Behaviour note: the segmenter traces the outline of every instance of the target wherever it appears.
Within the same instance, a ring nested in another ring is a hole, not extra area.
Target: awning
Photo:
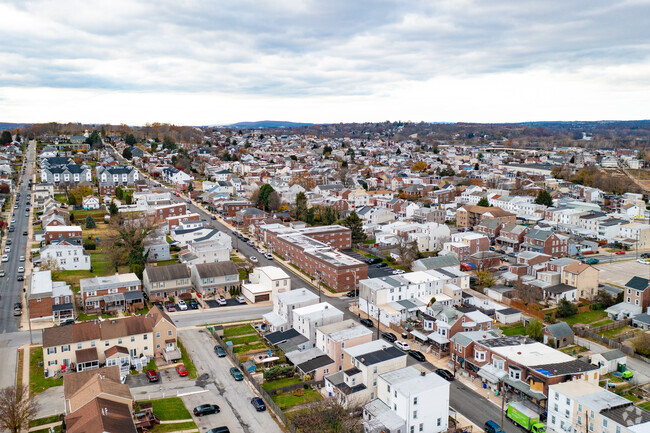
[[[428,335],[428,339],[435,342],[439,344],[445,344],[450,343],[448,339],[437,332],[432,332],[432,333]]]
[[[263,315],[263,319],[267,321],[270,325],[276,328],[282,327],[283,326],[287,324],[287,321],[282,317],[276,313],[272,311]]]
[[[529,385],[519,380],[513,379],[506,375],[503,380],[506,384],[532,398],[538,401],[546,400],[548,398],[541,392],[531,390]]]
[[[141,300],[143,299],[143,295],[142,291],[138,290],[134,291],[125,292],[122,294],[125,300],[130,301],[137,300]]]
[[[509,243],[514,243],[512,244],[520,243],[516,240],[512,240],[506,237],[500,236],[496,238],[496,241],[504,242]]]
[[[111,302],[120,302],[124,300],[124,294],[120,293],[116,294],[112,294],[104,295],[103,298],[104,302],[108,303]]]
[[[417,339],[421,341],[426,342],[428,338],[425,334],[419,331],[415,330],[411,331],[410,330],[411,335],[412,335]]]
[[[504,371],[498,369],[491,364],[487,364],[479,369],[478,375],[489,382],[495,384],[499,383],[502,378],[508,374]]]
[[[71,303],[66,303],[62,304],[58,304],[52,305],[52,308],[53,312],[60,311],[64,311],[73,310],[73,304]]]

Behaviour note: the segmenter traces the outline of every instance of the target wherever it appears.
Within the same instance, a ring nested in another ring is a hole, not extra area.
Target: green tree
[[[488,207],[490,206],[487,198],[486,197],[482,197],[477,204],[479,206],[484,207]]]
[[[121,186],[117,186],[115,192],[115,197],[119,200],[123,200],[124,192],[123,188]]]
[[[455,175],[455,171],[452,168],[448,167],[450,168],[445,168],[440,170],[439,172],[440,176],[445,177],[449,176],[453,176]]]
[[[123,158],[124,158],[127,160],[131,160],[132,158],[132,152],[130,148],[129,147],[125,147],[122,153]]]
[[[577,314],[577,306],[571,302],[563,298],[558,304],[556,315],[559,317],[568,317]]]
[[[323,149],[323,155],[325,156],[330,155],[333,149],[329,145],[325,145]]]
[[[307,210],[305,217],[305,222],[310,225],[313,225],[315,221],[315,211],[313,207],[308,209]]]
[[[115,216],[117,215],[119,211],[117,206],[115,202],[113,201],[112,200],[109,206],[109,213],[111,216]]]
[[[69,216],[69,221],[70,219],[71,224],[74,223],[75,219],[75,217],[73,213],[71,212]]]
[[[295,218],[301,221],[305,221],[307,213],[307,198],[304,192],[300,192],[296,195],[295,210]]]
[[[532,319],[525,327],[526,335],[531,338],[539,342],[543,341],[543,325],[540,321],[536,319]]]
[[[481,160],[483,160],[484,156],[482,153],[479,153],[478,155],[478,159]]]
[[[163,144],[162,148],[165,149],[171,150],[175,150],[177,146],[174,140],[169,136],[164,136],[163,140]]]
[[[8,130],[4,130],[0,136],[0,145],[5,145],[9,144],[13,141],[11,132]]]
[[[87,229],[91,229],[96,228],[96,224],[92,216],[90,215],[86,216],[85,225]]]
[[[548,207],[552,207],[553,205],[553,200],[549,192],[545,190],[541,190],[538,194],[535,200],[536,205],[537,204],[544,205]]]
[[[478,171],[479,169],[479,164],[477,163],[475,163],[474,168],[475,171]]]
[[[264,210],[269,210],[269,197],[274,190],[272,186],[268,184],[263,184],[259,191],[256,205],[258,206],[262,205]]]
[[[133,134],[130,133],[126,135],[125,142],[128,146],[134,146],[137,142]]]
[[[85,142],[95,149],[101,147],[102,142],[101,137],[98,131],[97,130],[93,130],[90,135],[86,138]]]
[[[342,225],[350,229],[351,231],[352,243],[358,243],[363,241],[366,239],[366,235],[363,229],[363,225],[362,221],[356,212],[352,211],[343,221]]]

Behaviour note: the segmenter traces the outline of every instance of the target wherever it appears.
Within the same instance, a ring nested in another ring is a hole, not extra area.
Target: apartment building
[[[96,168],[97,178],[99,186],[99,194],[105,196],[114,196],[117,186],[129,187],[133,187],[140,177],[140,173],[135,167],[128,165],[106,166],[98,165]]]
[[[456,214],[456,222],[458,227],[473,227],[481,223],[484,218],[488,218],[498,220],[505,223],[516,223],[516,215],[506,211],[497,207],[485,207],[473,205],[464,205],[457,209]]]
[[[166,221],[170,217],[176,216],[183,215],[187,213],[187,205],[184,203],[175,203],[177,204],[172,204],[154,207],[151,211],[151,213],[157,221]]]
[[[179,257],[181,262],[189,265],[201,263],[220,262],[230,260],[230,255],[232,248],[230,244],[225,244],[217,239],[209,239],[201,241],[193,241],[187,244],[186,249],[180,252]]]
[[[293,310],[293,328],[308,339],[309,339],[311,348],[316,346],[317,328],[329,324],[343,321],[343,312],[334,307],[326,301],[320,303],[306,306],[299,308]]]
[[[142,283],[135,273],[121,274],[103,277],[96,277],[80,280],[80,290],[85,313],[88,314],[106,312],[129,311],[133,312],[144,307],[144,300],[142,290]]]
[[[343,370],[344,358],[344,349],[367,343],[372,341],[373,331],[351,319],[348,319],[343,321],[321,326],[316,329],[316,347],[329,357],[334,361],[334,365],[330,367],[331,373]]]
[[[171,297],[178,297],[183,294],[190,293],[193,288],[190,271],[186,265],[181,263],[161,266],[147,266],[143,273],[143,283],[144,293],[151,302],[160,302],[166,300]]]
[[[100,322],[94,321],[77,323],[69,325],[43,329],[43,346],[44,364],[47,374],[52,375],[61,370],[83,371],[89,369],[94,369],[102,365],[119,365],[114,354],[126,353],[130,362],[145,356],[152,359],[155,355],[164,356],[168,352],[178,352],[176,341],[176,328],[172,320],[162,311],[154,306],[147,314],[107,320]],[[128,375],[128,364],[126,368]]]
[[[572,381],[549,386],[549,392],[547,426],[557,433],[574,433],[583,431],[609,433],[640,433],[650,431],[650,412],[636,406],[630,401],[593,383],[582,381]]]
[[[418,432],[429,433],[437,433],[446,432],[448,428],[450,383],[431,371],[430,373],[412,366],[380,374],[377,381],[377,398],[364,406],[363,417],[364,431],[368,433],[414,433]],[[396,423],[395,416],[402,421]]]
[[[50,320],[57,324],[73,318],[74,316],[73,297],[74,295],[69,285],[62,281],[52,281],[52,270],[36,271],[32,272],[29,282],[29,294],[27,300],[30,320]]]
[[[273,297],[273,310],[262,317],[269,326],[269,330],[273,332],[278,331],[286,331],[291,328],[294,322],[293,314],[296,309],[319,303],[319,296],[305,288],[299,288],[297,289],[279,293]]]

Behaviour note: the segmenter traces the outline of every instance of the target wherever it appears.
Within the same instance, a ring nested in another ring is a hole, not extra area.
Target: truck
[[[546,433],[546,426],[540,422],[540,415],[520,402],[509,402],[506,412],[507,417],[511,419],[515,423],[532,433]]]

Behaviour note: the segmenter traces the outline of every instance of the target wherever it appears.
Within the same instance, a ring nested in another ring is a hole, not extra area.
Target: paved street
[[[29,220],[24,214],[30,210],[26,208],[27,196],[29,192],[28,183],[33,171],[33,165],[35,149],[35,142],[30,142],[27,153],[25,174],[20,176],[21,182],[17,191],[21,194],[20,199],[16,201],[18,207],[13,210],[13,204],[8,204],[8,208],[13,215],[10,221],[15,218],[15,222],[8,223],[16,229],[12,232],[6,231],[7,240],[11,240],[10,252],[1,252],[8,255],[8,262],[1,263],[0,269],[5,270],[5,276],[0,278],[0,333],[17,332],[19,324],[19,317],[13,316],[13,303],[24,300],[22,295],[23,281],[17,281],[18,267],[25,267],[25,262],[19,262],[20,256],[27,257],[26,251],[27,239],[22,233],[28,230]],[[27,307],[23,306],[24,312]]]

